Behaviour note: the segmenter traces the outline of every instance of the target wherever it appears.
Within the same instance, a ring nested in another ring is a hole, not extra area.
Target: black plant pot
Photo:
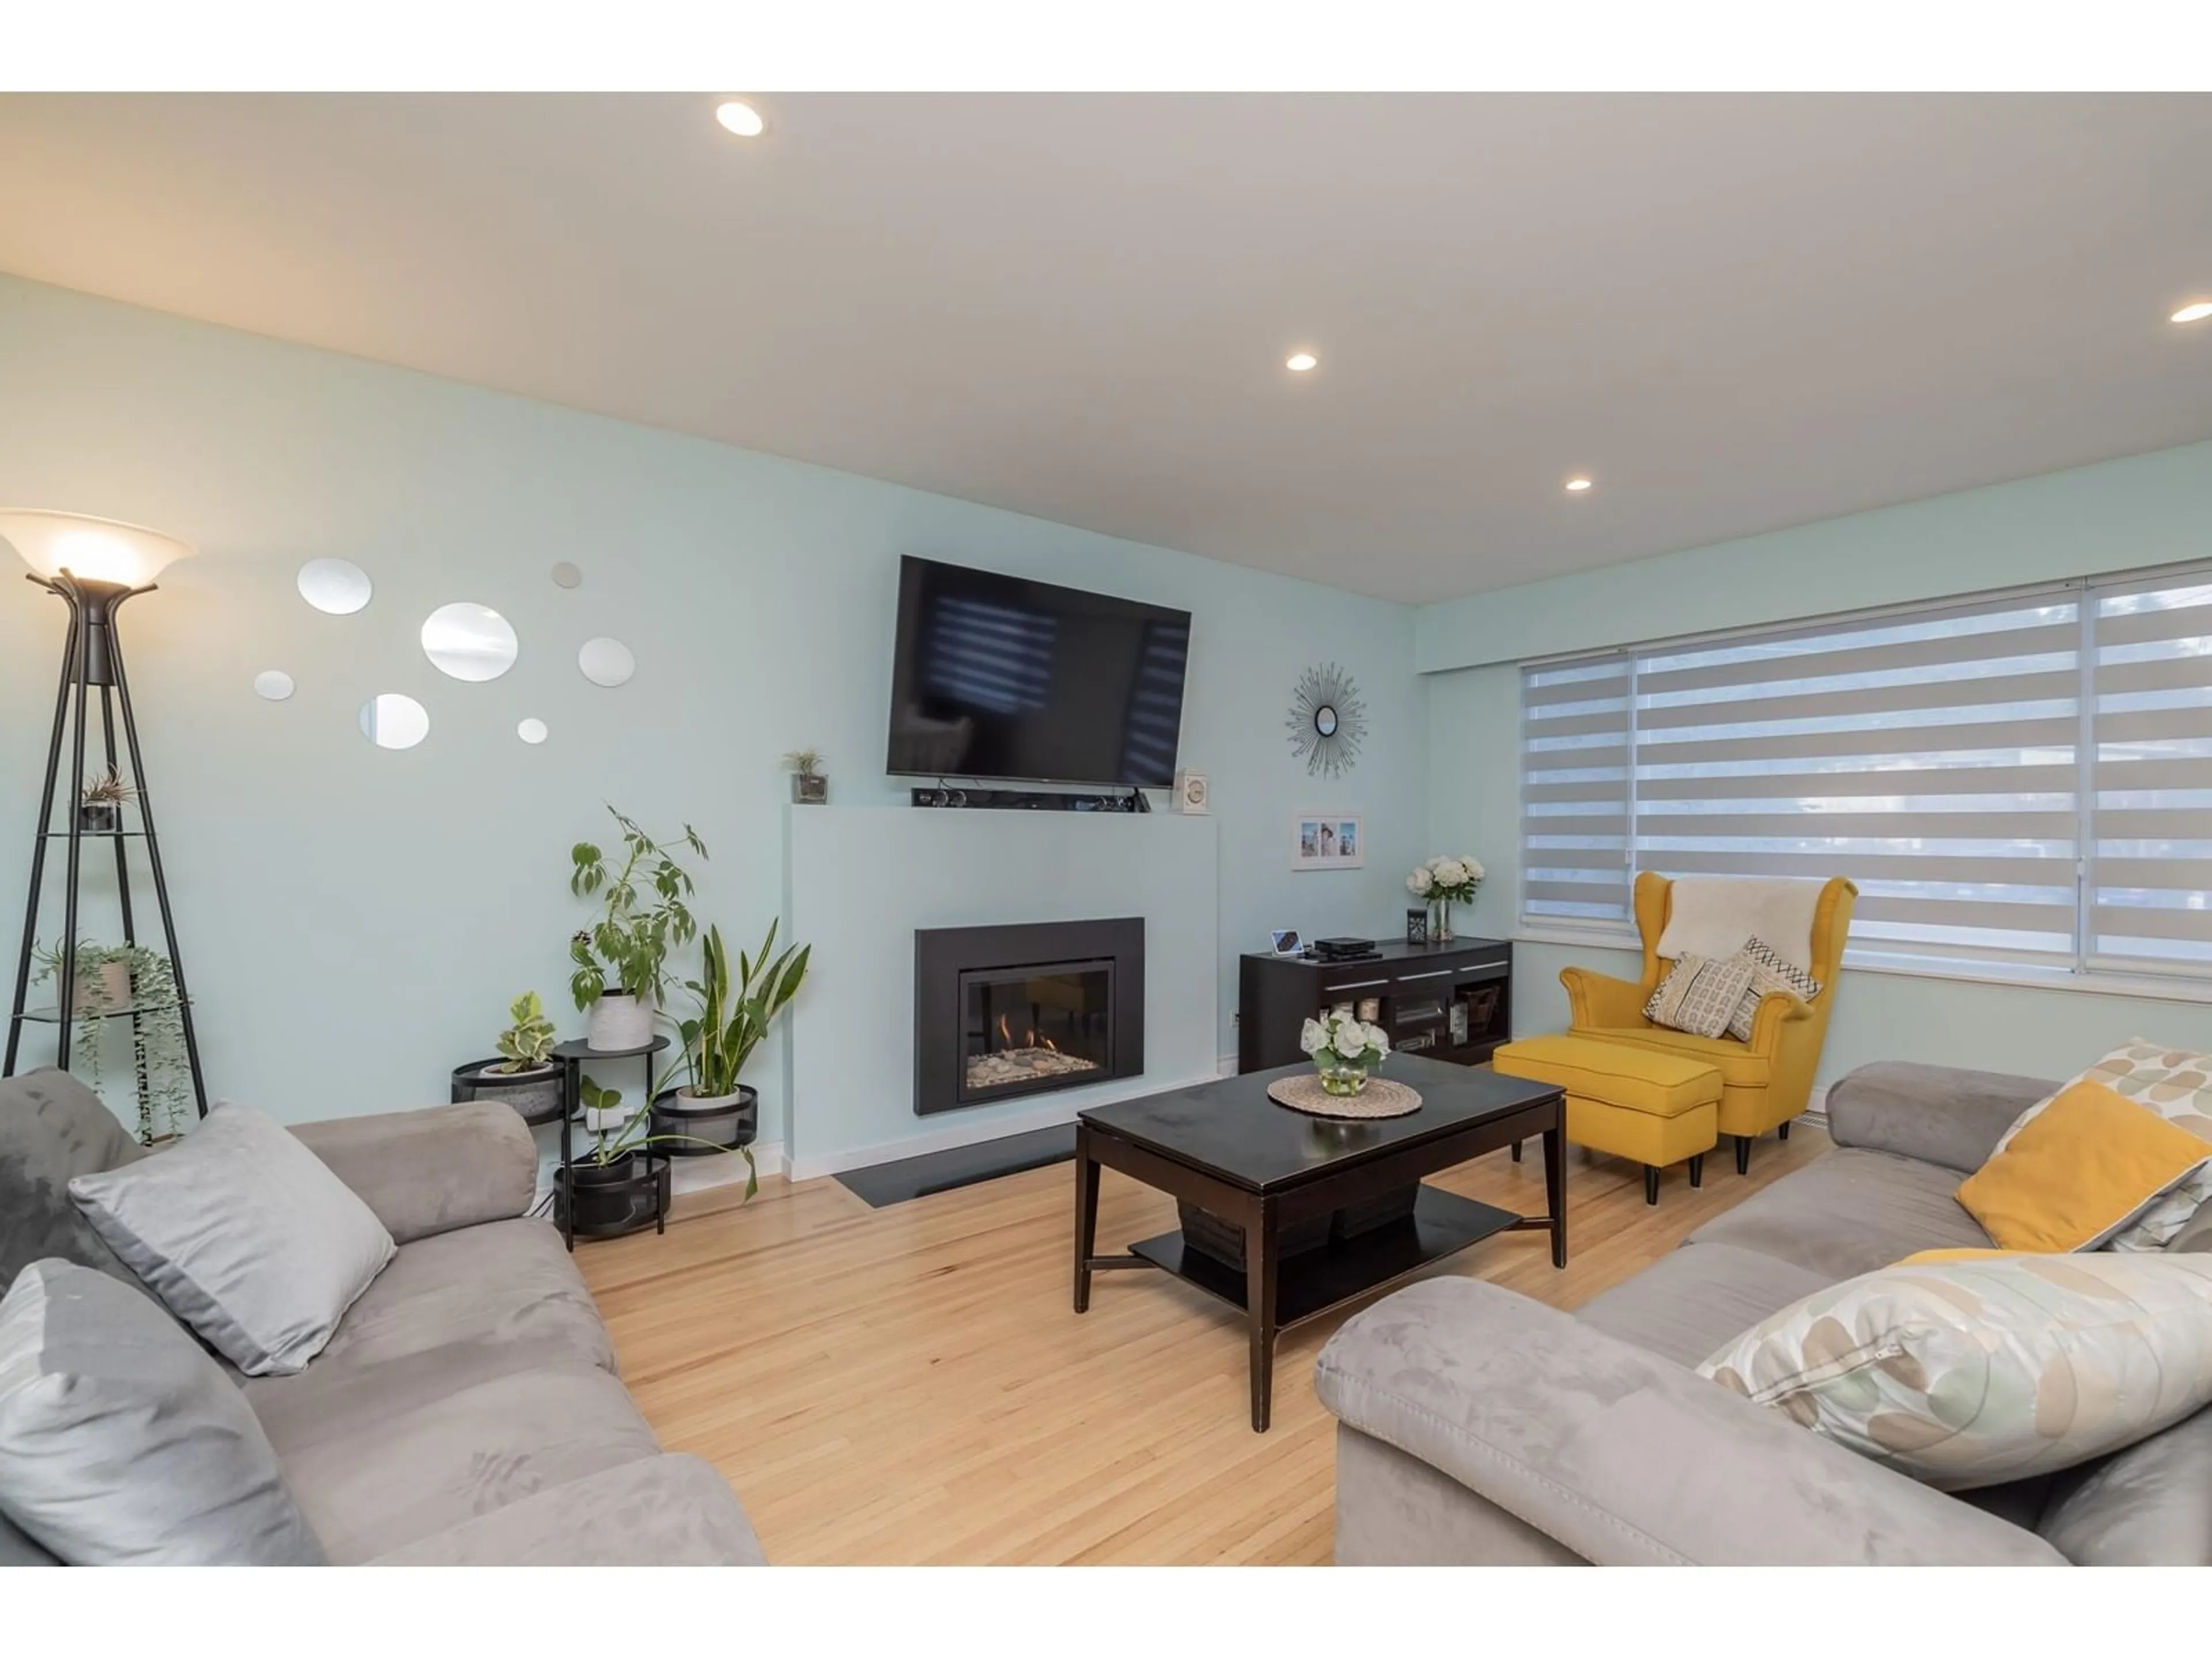
[[[635,1231],[662,1222],[670,1200],[670,1165],[665,1157],[632,1152],[622,1155],[603,1164],[586,1160],[555,1171],[555,1222],[568,1227],[573,1184],[574,1231],[577,1236],[609,1237]]]
[[[119,830],[121,823],[120,806],[112,802],[81,802],[77,809],[78,830],[88,834],[112,834]]]
[[[655,1149],[671,1157],[707,1157],[735,1151],[753,1143],[757,1134],[758,1100],[755,1089],[740,1085],[736,1101],[702,1108],[688,1104],[679,1091],[668,1091],[656,1097],[652,1106],[651,1133],[680,1135],[689,1139],[665,1144]]]
[[[452,1073],[450,1099],[456,1103],[476,1099],[496,1099],[510,1106],[531,1126],[557,1121],[562,1115],[563,1088],[561,1067],[551,1061],[535,1072],[511,1074],[493,1069],[506,1063],[497,1056],[458,1066]]]

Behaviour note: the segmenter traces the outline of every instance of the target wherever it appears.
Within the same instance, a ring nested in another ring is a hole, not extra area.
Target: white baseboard
[[[1238,1056],[1232,1053],[1218,1055],[1217,1061],[1217,1076],[1226,1077],[1237,1075]]]
[[[994,1118],[986,1122],[960,1125],[863,1148],[792,1160],[788,1173],[793,1182],[810,1180],[848,1170],[1005,1138],[1073,1121],[1079,1109],[1212,1081],[1211,1076],[1169,1080],[1133,1079],[1131,1085],[1111,1092],[1103,1088],[1018,1115]]]
[[[725,1155],[678,1158],[672,1161],[672,1193],[678,1195],[735,1184],[744,1184],[749,1171],[744,1159],[736,1152]],[[782,1142],[757,1143],[752,1149],[758,1176],[763,1178],[785,1172],[787,1160]]]

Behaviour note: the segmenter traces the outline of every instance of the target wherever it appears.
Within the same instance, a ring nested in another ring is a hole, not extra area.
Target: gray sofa
[[[538,1164],[532,1136],[506,1104],[485,1102],[299,1127],[295,1132],[377,1213],[399,1248],[393,1260],[349,1311],[326,1349],[298,1376],[238,1379],[277,1454],[292,1489],[333,1563],[391,1565],[751,1565],[763,1557],[735,1495],[709,1464],[662,1451],[619,1381],[605,1328],[556,1231],[529,1217]],[[48,1070],[0,1081],[0,1291],[31,1261],[58,1255],[138,1283],[77,1214],[66,1190],[69,1178],[145,1156],[91,1092],[66,1073]],[[0,1518],[0,1565],[52,1559]]]
[[[1987,1247],[1990,1241],[1952,1194],[2020,1113],[2057,1086],[2039,1079],[1884,1063],[1859,1069],[1831,1089],[1826,1107],[1836,1150],[1706,1224],[1666,1258],[1570,1315],[1493,1285],[1451,1277],[1418,1283],[1349,1320],[1319,1356],[1316,1386],[1338,1424],[1335,1558],[1342,1564],[2212,1565],[2212,1408],[2104,1460],[2036,1480],[1952,1496],[1861,1457],[1695,1374],[1696,1364],[1757,1320],[1820,1288],[1934,1247]],[[2200,1218],[2170,1248],[2212,1248],[2212,1226]]]

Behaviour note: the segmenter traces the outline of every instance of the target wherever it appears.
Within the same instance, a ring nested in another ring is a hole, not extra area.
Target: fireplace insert
[[[1142,1072],[1143,921],[1137,919],[917,931],[916,938],[915,1111],[926,1115],[1139,1074]]]

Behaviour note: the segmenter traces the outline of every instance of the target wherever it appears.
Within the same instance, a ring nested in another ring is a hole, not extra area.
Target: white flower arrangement
[[[1339,1060],[1370,1066],[1380,1065],[1390,1051],[1388,1034],[1378,1025],[1364,1023],[1349,1016],[1332,1012],[1321,1018],[1306,1020],[1303,1025],[1300,1048],[1318,1062]]]
[[[1417,897],[1431,902],[1472,902],[1486,872],[1483,866],[1472,856],[1439,855],[1416,867],[1406,879],[1407,889]]]

